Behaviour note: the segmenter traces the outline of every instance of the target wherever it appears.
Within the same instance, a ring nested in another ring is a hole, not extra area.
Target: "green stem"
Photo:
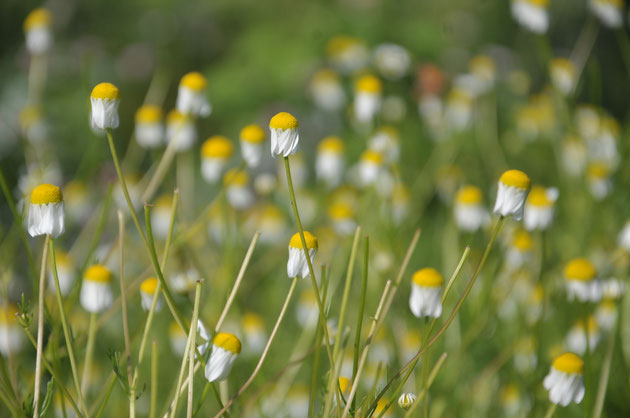
[[[551,403],[544,416],[544,418],[551,418],[555,412],[556,408],[557,408],[557,404]]]
[[[319,379],[319,367],[321,355],[321,347],[323,336],[322,329],[320,326],[321,318],[318,317],[318,321],[315,342],[315,349],[312,372],[310,393],[308,414],[308,418],[312,418],[314,411],[317,392],[317,383]],[[321,271],[322,286],[324,290],[323,298],[323,302],[326,303],[328,286],[327,285],[327,281],[326,270],[324,266],[322,266]]]
[[[369,237],[364,237],[364,252],[363,273],[360,302],[355,336],[353,364],[353,371],[352,380],[354,381],[357,372],[358,366],[360,346],[362,323],[365,307],[365,302],[367,289],[368,273],[369,247]],[[351,411],[355,411],[356,405],[356,396],[354,396],[351,405]]]
[[[41,367],[43,351],[44,300],[46,288],[45,284],[48,247],[48,243],[50,242],[51,236],[47,233],[45,240],[42,257],[38,293],[38,317],[37,340],[36,365],[35,372],[34,397],[34,418],[39,418],[39,402],[41,378]]]
[[[596,397],[595,405],[593,409],[593,418],[601,418],[605,398],[609,379],[612,360],[614,350],[616,333],[615,332],[615,327],[611,328],[611,329],[607,348],[598,386],[598,391]],[[619,319],[619,313],[616,307],[616,314]]]
[[[85,357],[83,369],[83,374],[81,384],[81,392],[85,398],[87,390],[90,372],[90,366],[92,361],[95,339],[97,329],[96,325],[97,313],[91,313],[90,318],[88,330],[88,337],[87,341]]]
[[[158,368],[158,349],[157,342],[153,341],[152,345],[151,356],[151,372],[150,395],[150,403],[149,418],[155,418],[157,395],[157,390]]]
[[[103,413],[108,402],[114,387],[116,380],[115,374],[112,374],[112,376],[110,380],[107,392],[104,399],[99,408],[99,409],[95,415],[95,418],[100,418]]]

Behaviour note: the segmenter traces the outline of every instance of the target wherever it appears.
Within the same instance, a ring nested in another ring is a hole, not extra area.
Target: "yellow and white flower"
[[[459,87],[453,87],[447,95],[446,103],[445,118],[450,131],[459,132],[469,128],[471,123],[474,98],[470,91],[464,89]]]
[[[205,95],[205,91],[207,84],[207,80],[200,72],[190,72],[182,77],[179,84],[176,105],[177,110],[184,115],[188,115],[205,117],[210,115],[212,109],[210,104]]]
[[[193,268],[189,268],[188,270],[182,270],[170,277],[170,288],[173,292],[181,294],[186,294],[194,291],[195,287],[197,281],[201,279],[198,271]]]
[[[613,300],[618,300],[624,295],[625,291],[625,282],[613,277],[602,281],[601,282],[603,298]]]
[[[23,331],[16,318],[18,311],[17,306],[11,303],[5,303],[0,306],[0,353],[6,357],[19,351],[23,344]]]
[[[470,60],[468,64],[469,71],[475,82],[474,85],[474,92],[478,95],[484,94],[491,89],[494,85],[496,77],[496,65],[493,59],[487,55],[477,55]]]
[[[241,341],[235,335],[227,333],[217,333],[214,338],[212,344],[212,350],[205,369],[205,377],[210,382],[225,380],[228,376],[236,359],[241,351]]]
[[[112,274],[106,266],[98,264],[89,266],[84,274],[80,297],[80,301],[83,308],[90,313],[99,313],[109,308],[113,301],[113,296],[111,288]]]
[[[562,142],[561,161],[564,169],[569,175],[574,177],[581,176],[586,168],[587,158],[587,149],[582,139],[579,136],[568,134]]]
[[[356,119],[362,123],[370,123],[379,111],[381,106],[383,85],[380,79],[374,75],[368,74],[359,78],[355,84],[354,113]]]
[[[285,214],[276,206],[270,203],[269,203],[258,209],[254,209],[247,224],[248,235],[252,236],[255,231],[260,232],[260,242],[268,244],[278,244],[284,241],[286,234],[287,224]]]
[[[187,342],[188,336],[176,321],[173,321],[169,326],[168,331],[169,339],[173,353],[180,357],[184,355]],[[209,345],[209,335],[201,320],[198,320],[197,325],[197,341],[202,340],[197,346],[197,351],[203,356]]]
[[[136,111],[135,118],[135,128],[134,133],[137,143],[144,148],[155,148],[161,146],[164,140],[164,128],[162,123],[163,115],[162,109],[158,106],[152,105],[143,105]]]
[[[583,377],[584,363],[580,357],[573,353],[567,352],[555,358],[552,364],[550,372],[544,379],[543,385],[549,392],[551,402],[562,406],[566,406],[573,402],[579,404],[583,399],[585,392]]]
[[[184,151],[188,150],[193,146],[197,139],[197,132],[192,119],[173,108],[167,115],[166,138],[168,143],[175,141],[175,145],[174,146],[177,151]]]
[[[321,69],[314,74],[310,82],[309,89],[315,105],[324,110],[330,112],[335,112],[340,110],[346,102],[346,95],[339,76],[334,70],[328,69]]]
[[[247,350],[254,354],[261,353],[267,341],[263,319],[259,315],[249,312],[244,314],[241,321],[243,330],[245,337],[245,343]]]
[[[566,345],[568,349],[580,355],[584,354],[587,350],[587,343],[588,341],[588,346],[591,351],[595,349],[600,340],[601,336],[597,322],[593,316],[589,316],[586,322],[586,327],[582,319],[578,320],[569,331],[566,337]]]
[[[536,341],[532,336],[524,336],[517,341],[514,348],[514,365],[516,370],[520,373],[530,373],[535,370],[537,364]]]
[[[310,275],[307,260],[304,253],[301,238],[299,232],[293,235],[288,246],[289,253],[289,257],[287,265],[287,273],[289,278],[299,277],[304,278],[308,277]],[[318,250],[318,239],[308,231],[304,231],[304,236],[309,256],[312,262]]]
[[[316,174],[317,178],[325,183],[330,187],[334,187],[339,185],[343,179],[343,175],[345,166],[345,161],[344,157],[345,145],[342,139],[336,136],[327,136],[318,145],[315,166]]]
[[[512,0],[511,12],[514,18],[519,24],[531,31],[540,34],[544,34],[547,30],[549,25],[548,8],[549,0]]]
[[[587,170],[587,181],[590,193],[597,200],[602,200],[608,196],[612,190],[613,186],[611,177],[612,173],[610,168],[607,164],[600,162],[593,162],[588,165]]]
[[[224,185],[226,188],[226,197],[231,206],[237,209],[244,209],[250,207],[254,201],[254,196],[249,187],[249,174],[244,170],[238,170],[237,168],[233,168],[226,173],[224,177]]]
[[[369,59],[369,52],[364,42],[360,39],[343,35],[339,35],[330,39],[327,44],[327,55],[332,65],[344,74],[349,74],[364,68],[367,64]]]
[[[398,225],[404,221],[407,216],[409,212],[409,208],[410,194],[408,188],[404,184],[400,183],[396,183],[392,191],[391,196],[391,216],[394,223]]]
[[[525,203],[524,214],[524,225],[527,230],[544,230],[549,228],[553,220],[554,212],[554,205],[558,195],[558,190],[554,188],[546,188],[539,186],[533,186]]]
[[[26,38],[26,47],[31,54],[41,54],[47,52],[53,44],[52,23],[52,16],[50,12],[43,8],[36,8],[29,13],[26,18],[23,25]]]
[[[576,107],[574,119],[579,136],[585,140],[590,140],[595,139],[600,131],[600,122],[601,124],[600,115],[598,109],[591,105],[585,104],[581,104]]]
[[[242,156],[248,167],[253,168],[257,167],[261,161],[263,150],[263,146],[265,139],[265,132],[259,125],[251,124],[243,128],[240,133],[240,143]]]
[[[68,253],[61,251],[56,251],[56,258],[55,256],[60,291],[63,296],[68,295],[76,279],[76,272],[74,262]],[[52,270],[52,267],[49,274],[48,288],[53,292],[57,291]]]
[[[213,184],[217,182],[221,177],[222,172],[232,156],[234,151],[232,142],[227,137],[220,135],[216,135],[209,138],[202,144],[201,151],[201,173],[203,177],[208,183]]]
[[[328,210],[328,216],[331,221],[336,232],[340,235],[345,236],[353,234],[353,233],[356,228],[356,221],[354,220],[355,214],[354,208],[346,202],[340,201],[332,204]]]
[[[317,322],[319,309],[315,295],[312,288],[304,291],[300,296],[297,308],[296,316],[299,324],[303,327],[313,325]]]
[[[299,149],[299,122],[294,116],[286,112],[280,112],[271,118],[269,125],[271,145],[271,153],[273,157],[280,156],[287,157],[296,153]]]
[[[533,253],[533,241],[530,234],[526,231],[518,228],[514,233],[511,244],[508,248],[506,254],[506,266],[513,270],[516,270],[527,265],[531,261]]]
[[[595,311],[595,318],[599,326],[605,331],[611,331],[614,327],[617,317],[617,305],[614,300],[605,298],[598,306]]]
[[[531,184],[530,178],[524,172],[517,170],[508,170],[501,175],[498,184],[498,188],[497,197],[493,212],[504,217],[512,215],[516,221],[521,220],[523,216],[524,206]]]
[[[30,142],[34,144],[40,144],[45,141],[47,134],[47,127],[40,107],[36,105],[27,105],[20,111],[19,120],[20,129],[23,136]]]
[[[482,192],[478,187],[470,185],[465,185],[458,190],[455,197],[454,210],[455,220],[459,229],[468,232],[474,232],[489,223],[490,219],[490,215],[483,205],[482,199]]]
[[[145,311],[149,311],[151,307],[155,293],[157,289],[158,285],[158,279],[154,277],[151,277],[146,279],[141,283],[140,287],[141,303],[142,307]],[[162,307],[162,300],[160,296],[158,298],[155,309],[156,313],[160,311]]]
[[[415,394],[411,393],[402,393],[398,399],[398,406],[404,410],[406,410],[410,409],[413,404],[416,400],[416,398]]]
[[[606,27],[614,29],[620,28],[623,24],[623,15],[624,7],[623,0],[589,0],[589,7],[591,11],[600,21]]]
[[[31,193],[27,224],[29,234],[33,237],[41,235],[50,235],[54,238],[56,238],[65,232],[65,221],[63,195],[59,187],[49,184],[41,184],[34,189]]]
[[[511,383],[504,386],[501,391],[500,398],[501,405],[506,417],[520,416],[518,414],[521,407],[521,395],[518,388],[515,384]]]
[[[107,82],[96,85],[93,89],[90,96],[91,106],[91,125],[94,130],[99,131],[118,128],[119,124],[118,108],[120,101],[120,93],[118,88],[114,85]]]
[[[591,262],[584,258],[575,258],[565,265],[564,274],[566,281],[566,289],[569,300],[576,299],[581,302],[597,302],[601,300],[602,296],[602,290],[600,282],[597,276],[597,271]]]
[[[358,169],[358,181],[361,186],[369,186],[374,184],[378,179],[382,172],[383,164],[383,154],[368,149],[361,154]]]
[[[554,87],[564,95],[569,95],[573,93],[577,80],[576,69],[574,63],[569,59],[561,57],[557,57],[550,62],[549,69],[549,73],[551,81]]]
[[[391,80],[398,80],[405,76],[408,73],[411,66],[411,55],[407,49],[399,45],[391,43],[383,43],[376,46],[373,53],[373,63],[376,68],[384,78]]]
[[[91,214],[93,202],[90,195],[90,190],[84,181],[77,180],[71,180],[63,187],[64,207],[68,211],[69,219],[75,222],[81,222],[86,221]]]
[[[591,161],[605,165],[612,171],[618,167],[620,161],[620,157],[617,148],[617,142],[620,136],[620,127],[618,122],[612,117],[605,115],[600,118],[599,130],[596,136],[587,140],[586,143]]]
[[[391,126],[383,126],[377,130],[373,136],[368,141],[368,148],[381,154],[384,156],[387,163],[394,163],[398,161],[400,154],[400,138],[397,129]]]
[[[166,239],[169,231],[172,214],[172,195],[168,194],[165,194],[158,197],[151,212],[151,224],[154,235],[159,238]]]
[[[409,305],[412,312],[417,318],[428,317],[438,318],[442,314],[441,290],[443,279],[442,275],[436,270],[432,268],[425,268],[416,271],[412,277],[411,296],[410,294]]]

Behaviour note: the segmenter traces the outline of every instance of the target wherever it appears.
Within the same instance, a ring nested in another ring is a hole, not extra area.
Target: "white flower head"
[[[286,112],[280,112],[271,118],[269,125],[271,146],[271,155],[274,157],[278,156],[287,157],[296,153],[299,149],[299,122],[294,116]]]
[[[512,4],[511,8],[513,17],[521,25],[533,32],[540,34],[542,34],[546,32],[549,26],[548,7],[549,0],[512,0]]]
[[[91,106],[91,126],[95,131],[100,132],[107,129],[113,129],[118,128],[119,124],[118,108],[120,101],[120,93],[118,88],[114,85],[107,82],[96,85],[93,89],[90,96]]]
[[[30,12],[27,16],[24,22],[24,30],[26,38],[26,44],[28,51],[32,54],[41,54],[47,52],[53,44],[53,37],[51,28],[52,24],[52,16],[50,12],[43,8],[37,8]]]
[[[17,353],[21,348],[23,344],[24,338],[23,339],[24,332],[18,323],[16,317],[18,313],[17,306],[11,303],[5,303],[0,306],[0,353],[6,357],[7,356],[13,353]]]
[[[107,309],[111,306],[113,300],[113,296],[111,288],[112,274],[108,268],[103,265],[96,264],[89,267],[85,272],[81,289],[80,300],[82,307],[87,311],[91,313],[99,313]]]
[[[380,153],[384,156],[387,163],[394,163],[398,161],[400,154],[400,141],[397,129],[392,126],[384,126],[379,129],[376,132],[369,140],[368,144],[368,148],[372,150]]]
[[[382,103],[382,92],[383,88],[381,80],[376,76],[367,74],[357,80],[355,87],[354,112],[355,118],[362,123],[370,123],[379,111]]]
[[[249,187],[249,176],[246,170],[238,170],[237,168],[233,168],[226,173],[224,177],[224,185],[226,189],[226,197],[231,206],[239,210],[248,208],[254,203],[254,196]]]
[[[368,64],[369,58],[369,51],[363,40],[345,35],[338,35],[330,39],[327,44],[327,55],[332,64],[341,72],[345,74],[350,74],[362,69]]]
[[[573,62],[567,58],[559,57],[552,60],[549,66],[549,73],[553,86],[564,95],[570,95],[574,90],[577,80],[576,68]]]
[[[164,128],[162,123],[163,115],[161,108],[153,105],[142,105],[137,111],[135,115],[135,127],[134,134],[136,140],[141,147],[149,149],[158,147],[162,145],[164,141]]]
[[[490,215],[483,205],[482,198],[482,192],[477,186],[467,185],[460,188],[457,192],[455,197],[454,210],[455,220],[459,229],[468,232],[474,232],[487,225],[490,221]]]
[[[361,155],[358,167],[358,180],[361,186],[369,186],[375,184],[382,172],[383,166],[383,156],[381,153],[368,149]]]
[[[74,263],[69,254],[61,251],[56,251],[55,259],[56,263],[58,280],[61,294],[64,296],[68,295],[76,279],[76,273]],[[53,292],[57,291],[52,270],[51,268],[49,276],[48,287]]]
[[[398,403],[399,407],[405,410],[406,410],[410,409],[413,404],[416,400],[416,396],[412,393],[402,393],[398,399]]]
[[[409,301],[410,308],[413,314],[418,318],[427,317],[439,318],[442,312],[441,289],[443,282],[443,277],[438,271],[432,268],[424,268],[415,272],[412,278],[411,293]]]
[[[460,132],[470,127],[472,118],[473,104],[474,97],[470,91],[454,86],[448,94],[446,102],[445,118],[449,131]]]
[[[304,278],[308,277],[310,275],[307,260],[304,253],[300,233],[298,232],[293,235],[288,246],[289,252],[289,257],[287,265],[287,273],[289,278],[299,277]],[[318,239],[308,231],[304,231],[304,237],[310,258],[312,262],[318,250]]]
[[[216,135],[209,138],[202,144],[201,151],[201,170],[202,176],[208,183],[213,184],[219,180],[224,169],[234,152],[232,143],[227,137],[220,135]]]
[[[524,206],[531,184],[529,177],[524,172],[517,170],[508,170],[501,175],[498,184],[498,189],[496,201],[493,212],[496,214],[506,217],[512,215],[516,221],[521,220],[523,216]]]
[[[352,235],[356,228],[356,221],[354,220],[355,214],[354,208],[348,202],[340,201],[332,204],[328,210],[328,216],[331,221],[336,232],[342,236]]]
[[[257,167],[260,163],[263,151],[263,146],[265,139],[265,132],[261,126],[254,124],[250,124],[243,128],[240,133],[240,143],[242,156],[248,167],[253,168]]]
[[[151,212],[151,222],[154,235],[162,239],[166,239],[169,232],[172,213],[172,195],[168,194],[165,194],[158,197],[155,202],[153,209]]]
[[[142,307],[145,311],[149,311],[152,305],[153,299],[158,287],[158,279],[154,277],[151,277],[146,279],[142,282],[140,287],[141,303]],[[162,300],[159,295],[156,304],[155,311],[158,312],[162,309]]]
[[[589,7],[591,11],[600,21],[606,27],[613,29],[620,28],[623,24],[623,0],[589,0]]]
[[[555,404],[566,406],[573,402],[579,404],[583,399],[585,392],[583,377],[584,362],[578,355],[568,352],[559,356],[553,361],[550,372],[544,379],[543,386],[549,391],[550,401]]]
[[[617,305],[615,301],[610,299],[605,299],[597,306],[595,313],[595,318],[599,327],[606,331],[609,331],[613,329],[617,318]]]
[[[54,238],[56,238],[65,232],[65,221],[63,195],[59,187],[49,184],[41,184],[34,189],[31,194],[27,221],[28,231],[31,236],[50,235]]]
[[[546,188],[539,186],[533,186],[525,203],[524,214],[524,225],[527,230],[544,230],[549,228],[553,220],[554,212],[554,205],[558,195],[558,190],[554,188]]]
[[[496,65],[493,59],[487,55],[477,55],[470,60],[468,65],[469,67],[470,74],[475,81],[475,85],[474,90],[477,95],[481,95],[491,89],[494,85],[496,77]]]
[[[167,116],[166,137],[168,143],[175,141],[175,145],[174,146],[177,151],[183,151],[188,150],[193,146],[197,139],[197,132],[192,119],[188,116],[175,109],[172,109]]]
[[[587,350],[587,343],[588,341],[588,346],[591,351],[595,349],[601,337],[597,321],[593,316],[589,316],[587,320],[587,324],[586,327],[583,320],[578,320],[574,326],[569,331],[566,337],[566,345],[568,349],[580,355],[584,354]]]
[[[318,146],[315,164],[315,169],[317,178],[325,183],[329,187],[335,187],[339,185],[343,179],[343,174],[345,166],[345,160],[344,156],[345,146],[343,140],[336,136],[328,136],[321,141]]]
[[[212,350],[205,369],[205,377],[210,382],[225,380],[228,376],[236,359],[241,351],[241,342],[235,335],[227,333],[217,333],[214,338],[212,344]]]
[[[581,302],[597,302],[601,300],[602,296],[602,289],[600,281],[597,276],[597,271],[591,262],[583,258],[578,258],[571,260],[565,267],[564,272],[567,294],[570,301],[576,299]]]
[[[600,162],[593,162],[587,166],[587,179],[589,190],[594,198],[597,200],[602,200],[608,196],[613,189],[613,185],[611,177],[612,172],[608,164]]]
[[[316,105],[320,108],[326,111],[333,112],[339,111],[342,108],[346,101],[346,95],[340,80],[339,76],[335,71],[328,69],[321,69],[314,74],[309,86],[310,93]]]
[[[409,71],[411,64],[411,55],[405,48],[399,45],[391,43],[382,43],[384,44],[377,45],[373,53],[373,57],[374,65],[378,70],[386,79],[397,80],[406,75]]]
[[[179,85],[176,106],[177,110],[184,115],[188,115],[205,117],[210,115],[212,108],[205,95],[205,89],[207,85],[207,80],[200,72],[190,72],[183,76]]]
[[[263,319],[258,315],[249,311],[242,316],[242,328],[244,333],[246,350],[252,353],[259,354],[263,350],[267,340]]]

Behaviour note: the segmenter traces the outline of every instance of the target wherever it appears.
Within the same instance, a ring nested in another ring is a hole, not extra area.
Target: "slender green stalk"
[[[616,337],[615,328],[617,327],[612,327],[610,331],[608,342],[608,346],[605,355],[604,361],[601,369],[601,373],[598,385],[598,389],[592,415],[593,418],[600,418],[602,414],[604,402],[606,394],[609,378]],[[616,308],[616,313],[618,319],[619,317],[618,308]]]
[[[81,384],[81,391],[84,397],[86,397],[87,390],[90,376],[90,369],[92,361],[96,333],[97,329],[96,324],[97,317],[97,313],[91,313],[90,318],[88,329],[88,336],[84,364],[83,368],[83,372]]]
[[[311,384],[309,401],[308,418],[312,418],[314,411],[317,392],[317,385],[319,378],[319,367],[321,355],[321,347],[323,335],[321,326],[320,325],[321,318],[318,317],[316,328],[315,347],[314,359],[312,369]],[[321,277],[323,290],[323,303],[326,304],[327,296],[328,285],[327,281],[326,270],[324,266],[321,267]]]
[[[554,414],[557,407],[557,404],[551,403],[548,408],[544,416],[544,418],[551,418]]]
[[[353,371],[352,380],[355,380],[358,367],[359,356],[361,336],[362,325],[365,306],[365,302],[367,289],[368,273],[369,247],[369,237],[364,237],[364,251],[363,276],[359,309],[355,334],[353,365]],[[356,405],[356,395],[352,400],[351,411],[355,411]]]
[[[157,395],[158,366],[158,346],[156,341],[152,341],[151,360],[151,372],[150,395],[150,401],[149,418],[155,418]]]
[[[198,320],[198,313],[201,290],[201,281],[198,281],[195,296],[195,301],[192,321],[190,322],[193,324],[190,328],[191,340],[192,344],[188,354],[189,358],[188,362],[189,368],[189,373],[188,377],[189,381],[188,389],[187,408],[187,418],[192,418],[193,409],[194,381],[194,366],[196,350],[197,333],[196,335],[197,328],[196,324]],[[173,411],[173,416],[175,416],[175,411]]]
[[[421,391],[418,395],[415,401],[409,410],[405,413],[405,417],[411,417],[421,402],[427,395],[428,391],[440,370],[447,357],[447,353],[443,353],[438,360],[432,369],[426,381],[425,387]],[[385,408],[380,415],[381,416],[386,412],[387,408]]]
[[[43,250],[38,292],[38,324],[37,341],[36,364],[35,374],[34,395],[34,418],[39,418],[39,405],[41,376],[41,368],[43,349],[43,335],[44,313],[44,297],[46,289],[45,283],[48,247],[51,236],[47,233],[45,240]]]
[[[25,416],[23,412],[19,408],[19,406],[15,405],[10,397],[3,392],[5,391],[0,388],[0,398],[7,408],[11,413],[11,416],[18,417],[23,417]]]
[[[105,396],[97,412],[94,417],[96,418],[100,418],[103,413],[108,402],[114,387],[114,385],[116,381],[116,377],[114,373],[112,373],[110,379],[108,388]]]
[[[117,213],[119,229],[119,277],[121,297],[122,316],[123,326],[123,333],[125,345],[125,354],[127,365],[128,380],[130,387],[132,384],[132,367],[128,321],[128,316],[126,299],[126,288],[124,278],[124,240],[125,230],[123,214],[120,208]],[[135,402],[135,396],[131,396],[130,401],[131,403]],[[136,410],[131,405],[130,413]]]

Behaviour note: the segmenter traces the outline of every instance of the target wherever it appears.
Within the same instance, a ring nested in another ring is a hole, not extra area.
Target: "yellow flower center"
[[[350,386],[351,380],[346,377],[341,377],[338,379],[339,387],[340,391],[345,394],[347,389],[348,389],[352,386]]]
[[[269,125],[270,128],[275,129],[287,130],[288,129],[295,129],[299,127],[299,122],[294,116],[287,112],[280,112],[271,118]]]
[[[158,282],[157,278],[153,277],[152,277],[145,279],[141,284],[140,289],[143,293],[148,294],[154,294],[157,288]]]
[[[27,16],[24,22],[24,30],[27,32],[35,28],[42,27],[49,27],[52,20],[52,16],[50,12],[43,8],[37,8],[30,12]]]
[[[335,136],[328,136],[321,141],[318,146],[318,152],[328,152],[332,153],[339,154],[343,153],[345,149],[345,145],[343,141],[339,137]]]
[[[247,185],[249,181],[249,177],[248,173],[244,170],[240,170],[233,168],[226,173],[224,179],[224,184],[226,185],[239,186],[243,186]]]
[[[0,324],[9,324],[15,321],[16,314],[19,312],[17,308],[14,304],[11,303],[0,306]]]
[[[591,179],[598,180],[604,180],[608,178],[610,174],[610,168],[606,164],[597,162],[589,165],[588,168],[588,175]]]
[[[136,122],[141,123],[155,123],[159,122],[162,118],[162,111],[160,107],[152,105],[144,105],[139,108],[136,113],[135,118]]]
[[[304,231],[304,236],[306,244],[308,249],[318,249],[318,242],[317,238],[308,231]],[[303,249],[303,248],[299,232],[293,235],[288,246],[299,249]]]
[[[168,113],[167,118],[167,123],[172,124],[180,123],[186,120],[186,116],[175,109],[173,109]]]
[[[597,331],[598,329],[598,325],[596,320],[594,316],[593,315],[589,315],[586,322],[586,328],[589,333],[593,333]],[[583,331],[585,330],[585,325],[584,320],[580,319],[581,320],[578,320],[576,324],[577,328],[578,328]]]
[[[530,178],[523,172],[519,170],[508,170],[502,174],[500,178],[500,182],[508,186],[516,187],[522,189],[526,190],[530,188],[531,182]]]
[[[580,374],[583,372],[584,362],[580,357],[573,353],[567,352],[557,357],[553,362],[553,368],[559,371],[569,374]]]
[[[372,163],[380,165],[381,164],[383,160],[383,155],[378,152],[371,150],[366,150],[361,156],[361,161],[371,162]]]
[[[515,248],[522,252],[526,252],[530,251],[533,247],[533,241],[530,234],[526,231],[520,230],[515,233],[512,244]]]
[[[105,82],[99,84],[94,87],[91,93],[91,98],[97,99],[112,100],[120,100],[120,93],[118,88],[112,83]]]
[[[349,36],[343,35],[339,35],[330,39],[327,44],[327,52],[330,56],[334,56],[342,53],[353,47],[361,45],[361,42],[357,39]]]
[[[265,327],[262,319],[259,315],[252,313],[247,313],[243,315],[242,322],[243,328],[250,331],[261,330]]]
[[[322,82],[322,83],[327,82],[335,82],[335,83],[339,82],[339,78],[338,74],[334,71],[330,69],[321,69],[314,74],[313,78],[313,82],[315,83]]]
[[[354,214],[354,212],[350,206],[350,205],[340,202],[331,205],[328,211],[328,215],[335,220],[340,220],[352,218]]]
[[[233,152],[233,146],[231,142],[227,137],[221,135],[217,135],[211,137],[204,142],[201,149],[201,153],[203,157],[208,158],[222,158],[226,159],[232,156]]]
[[[207,85],[207,81],[205,77],[201,73],[197,72],[190,72],[183,76],[180,81],[180,85],[196,92],[199,92],[205,89]]]
[[[419,286],[426,287],[440,287],[443,283],[443,278],[441,274],[437,270],[433,268],[423,268],[423,269],[416,271],[412,277],[413,282]]]
[[[251,124],[246,126],[241,130],[240,135],[240,140],[256,144],[264,142],[265,138],[265,133],[263,129],[258,125],[255,124]]]
[[[571,74],[572,75],[574,75],[575,71],[575,67],[572,61],[566,58],[562,57],[558,57],[558,58],[553,59],[551,63],[551,70],[555,69],[559,70],[564,71]]]
[[[546,188],[539,186],[533,186],[528,196],[527,202],[533,206],[544,207],[548,207],[553,205],[553,201],[549,197]]]
[[[63,195],[60,188],[56,186],[49,184],[41,184],[32,191],[30,200],[32,204],[43,204],[58,203],[63,201]]]
[[[577,258],[570,261],[566,266],[564,271],[565,277],[569,280],[589,281],[595,278],[597,274],[595,268],[591,262],[584,258]]]
[[[110,271],[104,265],[96,264],[89,267],[86,271],[84,275],[84,279],[89,281],[103,283],[109,283],[112,279],[112,275]]]
[[[459,189],[456,195],[456,202],[462,204],[477,204],[481,203],[482,199],[482,195],[481,191],[478,187],[467,185]]]
[[[469,69],[473,72],[477,72],[488,71],[495,72],[495,65],[493,60],[488,56],[484,55],[480,55],[472,58],[469,63]]]
[[[172,196],[169,194],[163,194],[156,199],[155,206],[157,208],[171,208],[172,206]]]
[[[42,118],[42,114],[41,109],[37,106],[29,106],[24,107],[21,111],[19,115],[19,121],[22,127],[27,129]]]
[[[222,348],[235,354],[239,354],[241,351],[241,343],[239,339],[235,335],[228,333],[217,333],[213,340],[213,344],[218,347]]]
[[[358,79],[355,85],[355,89],[360,92],[375,93],[380,93],[382,90],[382,84],[381,80],[377,77],[373,75],[365,75]]]
[[[549,2],[549,0],[528,0],[530,3],[536,6],[540,7],[545,8],[548,6]]]

